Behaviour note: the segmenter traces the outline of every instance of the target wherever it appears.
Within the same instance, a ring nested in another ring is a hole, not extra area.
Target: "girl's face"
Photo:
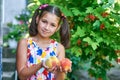
[[[43,15],[40,19],[36,19],[37,22],[38,20],[38,27],[37,25],[38,33],[41,37],[47,38],[53,35],[57,30],[59,26],[59,20],[61,19],[54,14],[47,12],[47,13]]]

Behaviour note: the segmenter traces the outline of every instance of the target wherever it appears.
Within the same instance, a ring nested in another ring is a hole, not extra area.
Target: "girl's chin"
[[[45,35],[40,35],[44,38],[47,38],[51,36],[47,35],[43,34]]]

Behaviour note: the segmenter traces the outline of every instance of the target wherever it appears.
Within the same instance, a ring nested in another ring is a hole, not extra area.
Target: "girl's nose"
[[[46,29],[48,30],[49,29],[49,25],[47,24],[45,28]]]

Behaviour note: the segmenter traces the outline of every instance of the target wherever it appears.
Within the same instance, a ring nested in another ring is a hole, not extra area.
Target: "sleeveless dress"
[[[28,42],[27,57],[27,67],[34,66],[34,65],[39,63],[43,60],[47,59],[51,56],[56,56],[57,57],[56,53],[56,49],[58,45],[57,41],[53,40],[51,40],[49,46],[44,50],[38,46],[36,42],[31,38],[28,38],[27,42]],[[55,80],[55,75],[53,73],[49,72],[43,67],[39,69],[36,73],[36,74],[33,75],[29,78],[26,80]]]

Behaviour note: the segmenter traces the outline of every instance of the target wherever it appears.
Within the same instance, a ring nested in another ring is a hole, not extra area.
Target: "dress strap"
[[[57,41],[52,39],[51,42],[51,46],[52,52],[53,50],[56,56],[58,55],[56,54],[57,52],[58,47],[57,49],[58,46],[58,42]]]
[[[28,38],[27,41],[28,44],[32,44],[33,41],[32,38]]]

